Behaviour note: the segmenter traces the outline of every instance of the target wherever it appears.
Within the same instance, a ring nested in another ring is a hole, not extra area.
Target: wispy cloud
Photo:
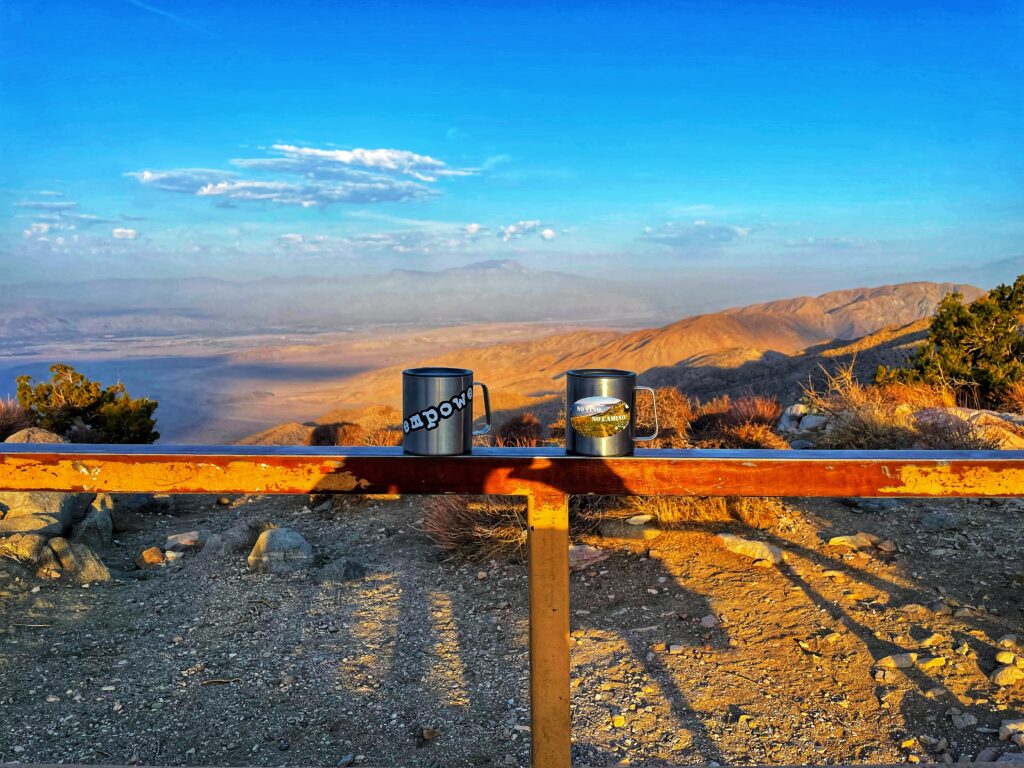
[[[163,10],[139,1],[140,0],[124,0],[129,4],[153,14],[166,18],[176,23],[200,32],[206,35],[212,35],[210,31],[190,21]]]
[[[117,240],[134,240],[137,238],[138,234],[137,230],[130,228],[114,228],[112,231],[113,238]]]
[[[431,185],[444,177],[460,177],[478,174],[478,169],[449,167],[443,160],[405,150],[391,149],[324,149],[276,143],[269,149],[278,156],[255,158],[237,158],[230,161],[235,168],[268,175],[263,178],[242,177],[239,172],[202,168],[134,171],[127,175],[155,189],[217,199],[219,207],[230,207],[235,201],[262,202],[309,207],[322,207],[334,204],[365,204],[403,201],[425,198],[438,193]]]
[[[520,239],[528,235],[536,234],[542,239],[548,241],[555,239],[558,236],[556,230],[549,226],[547,226],[540,220],[521,220],[513,224],[502,226],[498,228],[498,234],[502,241],[506,243],[511,241]]]
[[[804,237],[784,241],[783,245],[787,248],[834,251],[859,250],[870,247],[871,242],[863,240],[840,237]]]
[[[54,212],[69,211],[77,208],[77,203],[72,201],[19,201],[14,204],[16,207],[29,210],[48,212]]]
[[[668,247],[676,250],[703,253],[719,249],[723,246],[744,239],[754,230],[750,227],[743,227],[710,223],[702,220],[696,220],[688,223],[669,222],[657,228],[649,227],[645,228],[639,240]]]

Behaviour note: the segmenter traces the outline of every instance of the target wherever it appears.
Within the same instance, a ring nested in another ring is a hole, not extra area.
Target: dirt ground
[[[142,531],[120,535],[104,557],[116,580],[86,587],[22,580],[0,567],[0,761],[173,765],[528,765],[529,754],[526,565],[445,562],[417,527],[422,500],[340,501],[327,512],[304,511],[305,498],[241,498],[224,508],[208,497],[178,497],[171,514],[152,517]],[[1013,633],[1024,642],[1024,505],[1016,501],[802,501],[788,504],[785,516],[767,532],[732,526],[730,532],[771,541],[787,552],[787,563],[763,569],[713,543],[720,526],[695,525],[644,542],[587,538],[610,553],[608,560],[572,576],[572,661],[574,762],[579,765],[684,763],[767,764],[880,763],[946,761],[1018,751],[993,733],[1003,719],[1024,717],[1024,682],[1002,690],[988,681],[1000,640]],[[292,575],[251,574],[238,550],[189,555],[156,571],[138,571],[132,561],[142,548],[163,543],[164,535],[199,528],[222,533],[261,519],[298,529],[313,544],[318,566]],[[826,545],[828,537],[859,531],[896,541],[899,552],[852,551]],[[874,660],[908,650],[921,655],[908,669],[878,670]],[[341,581],[332,568],[342,557],[367,567],[365,577]]]

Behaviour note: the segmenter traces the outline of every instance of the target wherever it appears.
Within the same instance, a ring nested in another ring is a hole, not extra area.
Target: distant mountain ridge
[[[637,371],[643,380],[655,380],[661,384],[692,381],[705,376],[716,363],[737,369],[751,363],[776,362],[778,375],[792,355],[819,344],[846,342],[887,328],[907,326],[931,317],[943,297],[957,291],[969,302],[985,292],[972,286],[952,283],[913,282],[902,284],[834,291],[814,297],[798,297],[686,318],[662,327],[624,333],[580,330],[529,341],[467,349],[408,362],[408,365],[442,365],[472,368],[477,378],[499,392],[530,398],[556,397],[561,391],[564,371],[584,367],[614,367]],[[402,365],[355,376],[345,382],[344,392],[347,403],[399,405]],[[704,368],[698,377],[692,373],[696,368]]]

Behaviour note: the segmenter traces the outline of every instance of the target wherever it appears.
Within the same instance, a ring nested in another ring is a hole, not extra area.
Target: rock
[[[1024,679],[1024,670],[1014,665],[1005,665],[999,667],[992,672],[989,678],[992,683],[998,686],[1003,687],[1012,685]]]
[[[1003,648],[1012,648],[1016,646],[1017,640],[1017,636],[1013,634],[1008,634],[1000,637],[997,641],[997,645]]]
[[[661,535],[661,529],[651,526],[631,524],[627,521],[613,520],[606,520],[600,523],[599,529],[602,537],[612,539],[645,540],[651,540]]]
[[[821,414],[807,414],[800,419],[799,426],[800,431],[811,431],[823,428],[829,421],[829,417]]]
[[[755,561],[765,561],[775,564],[783,563],[783,553],[779,547],[762,541],[748,539],[730,534],[718,534],[716,538],[721,545],[730,552],[747,557]]]
[[[615,715],[612,719],[612,723],[613,727],[617,728],[621,728],[625,727],[626,723],[624,716],[620,715]]]
[[[93,499],[91,494],[31,491],[33,492],[0,492],[0,536],[15,533],[35,533],[48,536],[62,536],[68,532],[73,525],[84,517]]]
[[[924,529],[931,531],[956,530],[958,526],[957,516],[954,513],[945,511],[931,511],[924,514],[921,520],[921,524]]]
[[[922,648],[931,648],[946,642],[947,638],[943,635],[939,633],[931,633],[929,636],[922,640],[920,644]]]
[[[995,761],[998,763],[1024,763],[1024,753],[1012,753],[1008,752],[1003,754]]]
[[[709,614],[700,619],[700,626],[707,628],[711,628],[719,625],[720,621],[714,614]]]
[[[939,669],[945,666],[946,662],[945,658],[941,656],[932,656],[919,659],[917,663],[918,668],[924,671],[930,671]]]
[[[875,661],[875,666],[880,668],[899,669],[903,669],[912,667],[919,656],[915,653],[901,653],[884,657]]]
[[[670,644],[668,647],[668,652],[672,655],[677,655],[682,654],[686,647],[682,644]]]
[[[653,519],[653,515],[635,515],[625,520],[626,523],[633,526],[640,526],[645,525]]]
[[[954,727],[960,730],[976,725],[978,721],[976,717],[969,713],[964,713],[951,716],[951,720]]]
[[[1003,720],[998,731],[999,739],[1004,741],[1008,740],[1015,734],[1024,734],[1024,719],[1013,719],[1011,720]]]
[[[787,407],[783,412],[784,415],[800,418],[806,415],[810,412],[809,406],[803,403],[796,403]]]
[[[219,534],[211,534],[207,538],[203,547],[199,554],[205,559],[209,558],[220,553],[224,550],[225,544],[223,537]]]
[[[32,443],[55,444],[68,444],[67,440],[56,434],[40,428],[34,427],[30,427],[14,433],[4,440],[5,443]]]
[[[592,565],[607,559],[610,554],[599,548],[584,544],[570,545],[569,550],[569,559],[570,569],[575,570],[582,570]]]
[[[167,551],[185,553],[188,552],[197,552],[203,549],[209,536],[209,532],[204,530],[194,530],[192,531],[168,535],[163,548]]]
[[[172,508],[172,500],[170,496],[138,493],[118,494],[100,493],[93,502],[93,508],[102,508],[110,515],[114,533],[134,532],[144,530],[149,516],[169,513]]]
[[[1003,650],[996,653],[995,659],[998,664],[1003,665],[1008,665],[1016,663],[1017,658],[1016,654],[1011,651],[1007,651]]]
[[[862,549],[874,546],[874,542],[871,535],[859,531],[856,535],[845,535],[833,537],[828,541],[828,545],[831,546],[855,549]]]
[[[999,754],[999,748],[995,747],[986,747],[979,752],[975,760],[976,762],[981,763],[994,762]]]
[[[267,530],[260,534],[247,560],[250,570],[254,572],[281,573],[304,569],[312,563],[312,547],[299,532],[289,528],[280,527]]]
[[[142,569],[149,569],[162,566],[165,562],[165,557],[163,551],[157,547],[149,547],[141,552],[136,558],[135,562],[138,567]]]
[[[809,450],[814,448],[815,444],[811,441],[803,439],[796,439],[790,442],[790,448],[794,450]]]
[[[352,765],[355,759],[355,755],[353,753],[349,753],[340,757],[336,765],[340,768],[346,768]]]
[[[318,583],[325,584],[337,583],[365,578],[368,572],[365,566],[353,560],[343,559],[337,559],[323,566],[316,575]]]
[[[96,554],[87,546],[82,544],[69,542],[65,539],[60,537],[56,537],[49,540],[47,546],[55,555],[60,567],[62,576],[80,583],[89,583],[106,581],[110,579],[109,571]]]
[[[894,553],[898,551],[898,546],[892,539],[887,539],[878,543],[876,546],[880,551],[887,553]]]
[[[0,558],[8,558],[19,562],[27,566],[38,567],[43,551],[46,547],[47,540],[46,536],[35,534],[16,534],[5,537],[0,537]]]
[[[83,519],[73,530],[71,538],[74,541],[96,549],[102,549],[110,545],[112,541],[113,527],[112,521],[109,511],[102,507],[97,507],[94,502]]]

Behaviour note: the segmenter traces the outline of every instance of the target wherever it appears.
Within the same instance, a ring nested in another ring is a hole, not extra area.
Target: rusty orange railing
[[[349,448],[241,446],[5,445],[0,445],[0,490],[32,491],[292,494],[321,493],[473,494],[520,495],[528,500],[531,706],[533,765],[542,768],[565,768],[570,765],[568,496],[586,494],[614,495],[848,497],[993,497],[1024,496],[1024,452],[681,450],[640,450],[634,456],[602,459],[568,456],[560,449],[533,448],[479,449],[464,457],[421,457],[405,455],[398,448]]]

